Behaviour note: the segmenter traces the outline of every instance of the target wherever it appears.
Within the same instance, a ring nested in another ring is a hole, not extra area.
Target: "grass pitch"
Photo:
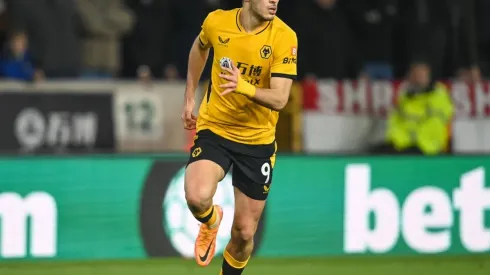
[[[276,259],[252,258],[243,275],[279,274],[284,275],[411,275],[486,275],[490,274],[490,254],[486,255],[457,257],[425,256],[406,258],[397,258],[380,256],[376,257],[321,258],[311,259]],[[0,274],[5,275],[125,275],[164,275],[168,274],[183,275],[218,275],[221,263],[221,257],[216,257],[211,265],[204,268],[197,266],[193,260],[173,259],[113,261],[61,262],[0,262]]]

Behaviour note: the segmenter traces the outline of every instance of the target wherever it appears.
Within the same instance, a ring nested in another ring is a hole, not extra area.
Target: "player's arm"
[[[190,51],[188,61],[188,68],[184,102],[184,109],[182,115],[182,119],[184,123],[184,128],[190,130],[196,128],[197,117],[193,113],[195,102],[194,100],[195,96],[195,92],[199,84],[199,81],[203,71],[209,55],[209,50],[212,46],[211,42],[209,39],[209,14],[203,24],[202,29],[199,35],[195,40]]]
[[[280,35],[273,48],[273,60],[271,68],[271,76],[269,88],[258,88],[247,82],[241,76],[240,70],[232,63],[232,69],[222,68],[232,75],[221,74],[220,77],[231,82],[219,86],[225,89],[221,96],[230,92],[234,92],[245,95],[259,104],[273,110],[278,111],[285,107],[288,101],[292,84],[297,75],[297,39],[296,34],[292,31],[288,31]]]
[[[185,95],[186,99],[194,99],[195,91],[199,85],[199,81],[207,61],[209,54],[210,45],[204,44],[202,37],[202,32],[195,40],[192,46],[189,54],[188,63],[188,68],[186,86]]]
[[[252,98],[254,101],[261,105],[269,108],[276,111],[280,111],[285,107],[288,102],[293,81],[292,79],[279,77],[272,77],[270,81],[270,89],[256,88],[255,94]]]
[[[195,91],[199,85],[199,81],[207,61],[209,54],[209,50],[212,46],[210,38],[210,24],[212,13],[207,16],[207,18],[203,21],[201,32],[195,40],[192,46],[189,54],[188,63],[188,68],[185,95],[186,99],[194,99]]]
[[[225,79],[232,81],[227,84],[221,85],[222,88],[228,88],[220,95],[224,95],[230,92],[234,91],[244,95],[261,105],[276,111],[279,111],[285,107],[288,101],[291,88],[293,81],[292,79],[281,77],[272,77],[270,81],[270,88],[257,88],[243,79],[238,68],[232,63],[232,69],[222,68],[228,71],[231,75],[220,74],[220,76]]]

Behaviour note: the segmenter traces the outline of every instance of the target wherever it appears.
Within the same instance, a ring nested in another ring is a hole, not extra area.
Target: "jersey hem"
[[[273,137],[254,139],[258,141],[254,142],[247,141],[240,139],[234,138],[234,136],[230,134],[228,134],[225,130],[214,127],[208,124],[206,125],[201,125],[197,127],[196,132],[197,133],[202,130],[208,130],[221,137],[227,140],[237,143],[245,145],[267,145],[271,144],[276,141],[275,140],[275,135],[271,136]]]

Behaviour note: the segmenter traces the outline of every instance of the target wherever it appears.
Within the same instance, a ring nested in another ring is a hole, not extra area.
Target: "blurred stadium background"
[[[281,0],[278,15],[296,30],[299,40],[298,78],[286,108],[282,111],[277,133],[279,153],[271,196],[257,234],[255,255],[244,274],[431,274],[490,274],[490,189],[485,170],[490,167],[490,70],[490,0]],[[0,42],[4,46],[0,56],[0,272],[7,275],[58,274],[218,274],[221,260],[217,255],[211,268],[201,269],[191,259],[198,225],[186,209],[183,193],[183,169],[194,132],[184,131],[180,118],[189,48],[207,13],[215,9],[240,7],[242,0],[0,0]],[[230,177],[224,179],[214,199],[224,207],[226,220],[219,235],[217,252],[221,252],[229,237],[233,201]],[[199,97],[204,96],[209,67],[204,71]]]

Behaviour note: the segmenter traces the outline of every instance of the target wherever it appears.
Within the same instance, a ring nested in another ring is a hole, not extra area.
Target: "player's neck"
[[[256,17],[250,10],[246,8],[242,8],[240,11],[240,15],[239,18],[240,24],[244,29],[247,32],[253,32],[268,23],[269,22],[267,22]]]

